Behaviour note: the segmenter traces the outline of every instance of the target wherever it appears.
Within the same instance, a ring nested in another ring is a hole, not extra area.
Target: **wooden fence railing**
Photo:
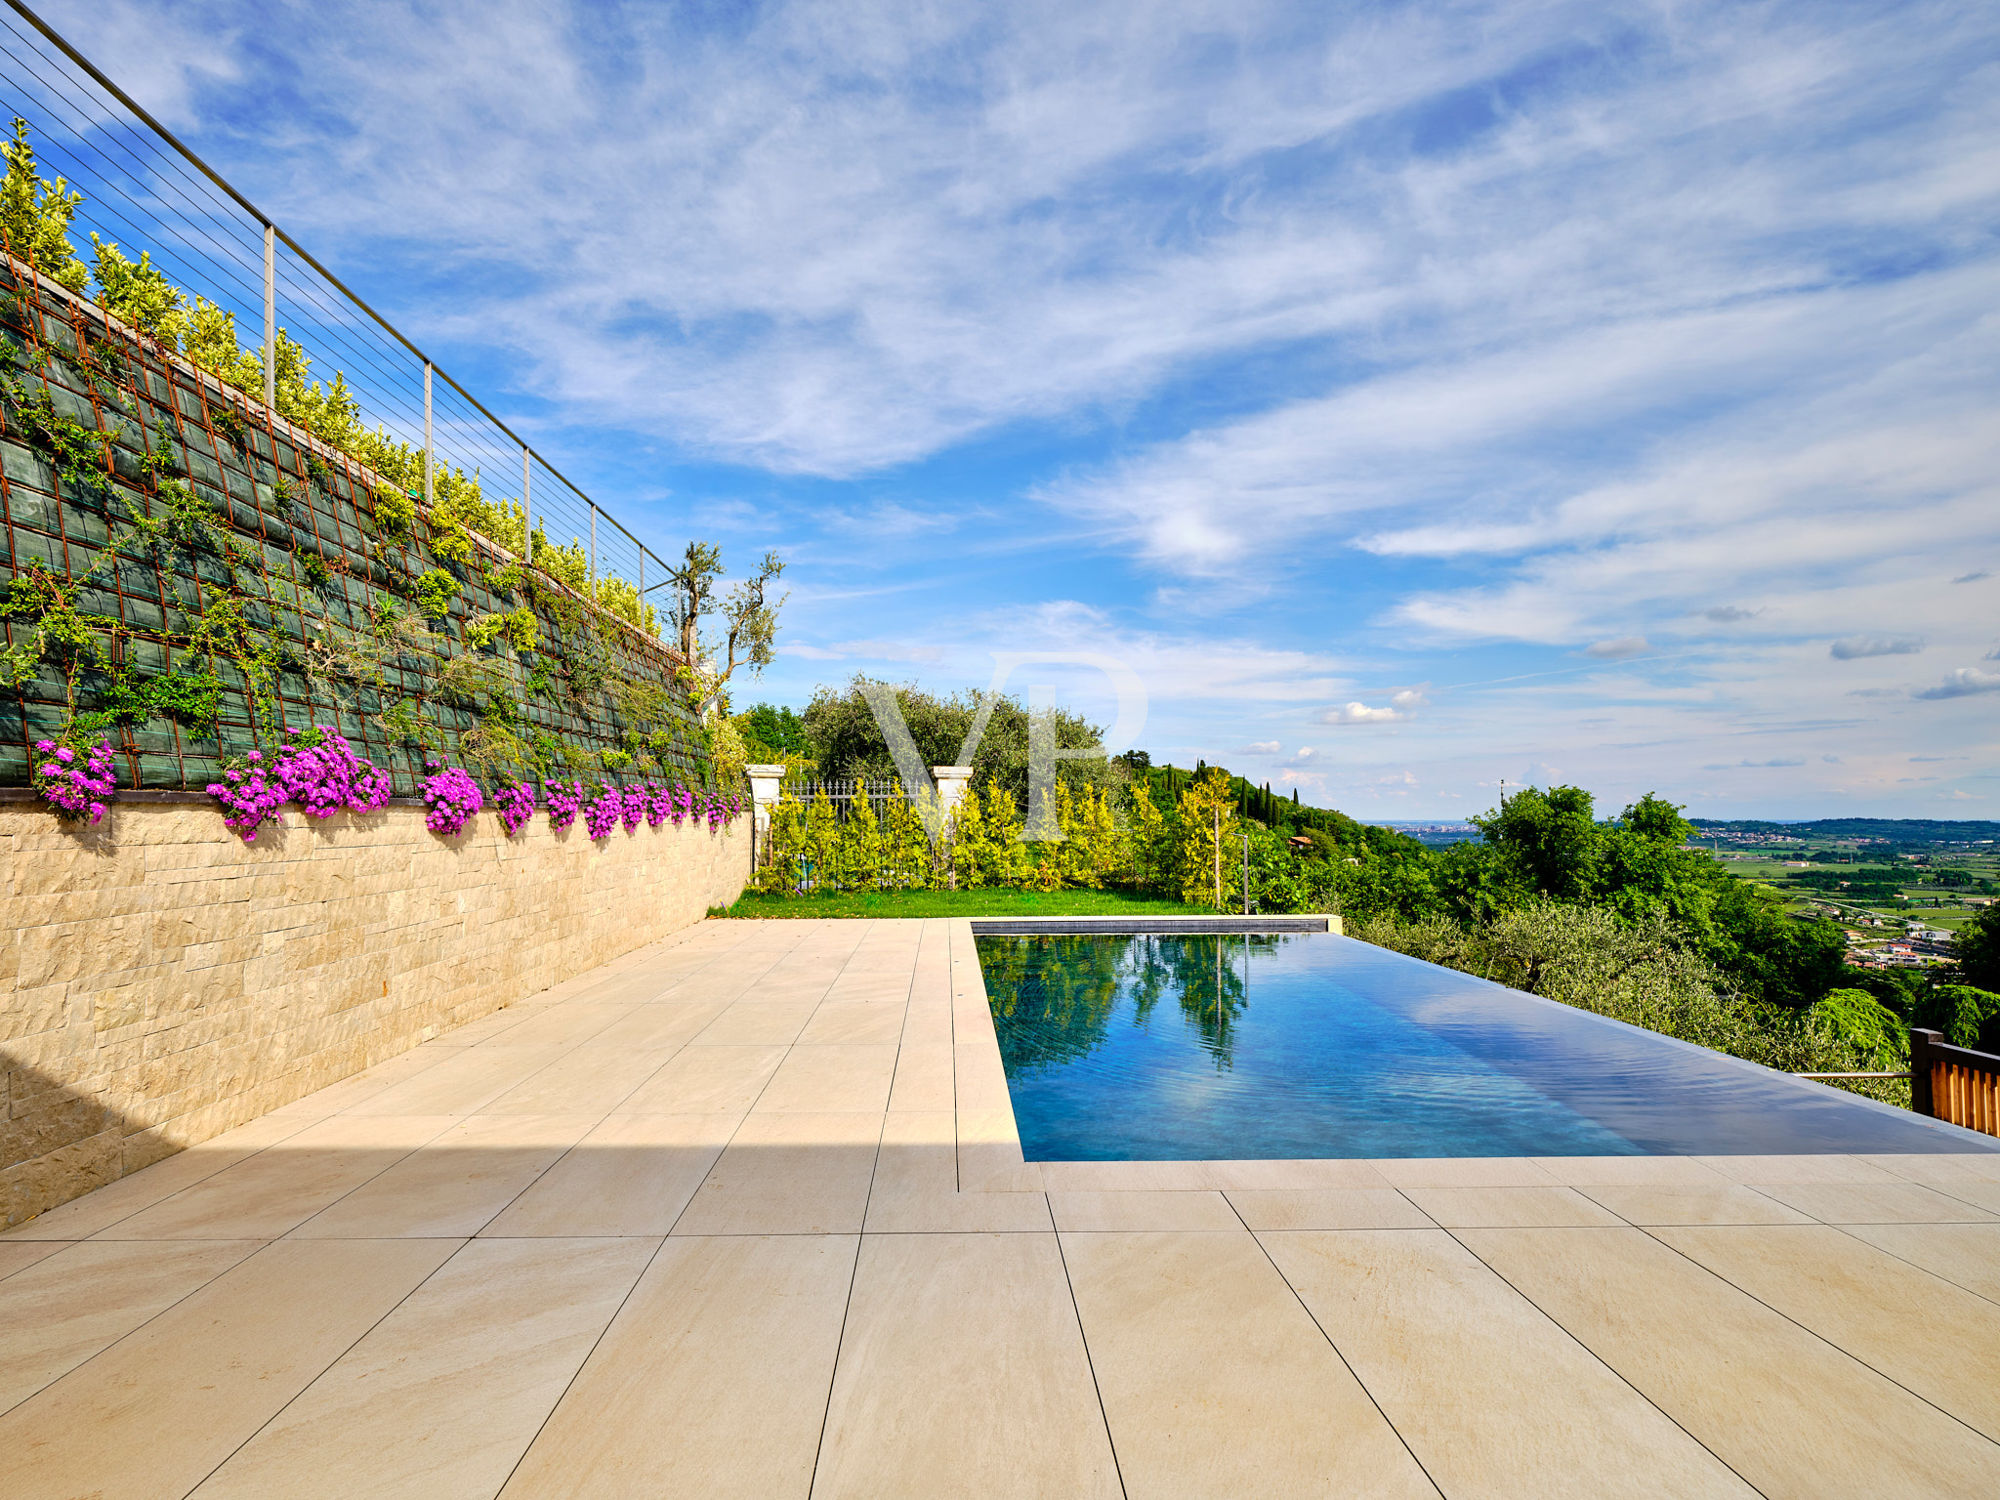
[[[1940,1031],[1911,1029],[1912,1106],[1914,1111],[1983,1133],[2000,1136],[2000,1057],[1948,1044]]]

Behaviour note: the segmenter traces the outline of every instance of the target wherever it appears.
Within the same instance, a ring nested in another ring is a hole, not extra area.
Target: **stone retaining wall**
[[[99,830],[64,826],[37,804],[8,798],[0,808],[0,1225],[15,1223],[701,919],[709,907],[735,900],[749,867],[748,818],[727,830],[644,826],[593,845],[580,823],[557,835],[540,813],[512,840],[486,815],[454,841],[427,832],[421,805],[314,821],[293,810],[248,847],[226,829],[208,798],[120,801]]]

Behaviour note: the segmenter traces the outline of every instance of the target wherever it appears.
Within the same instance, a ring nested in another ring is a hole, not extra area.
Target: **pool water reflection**
[[[978,950],[1024,1150],[1029,1160],[1269,1159],[1347,1157],[1976,1151],[2000,1148],[1995,1141],[1470,977],[1332,934],[1221,936],[981,935]]]

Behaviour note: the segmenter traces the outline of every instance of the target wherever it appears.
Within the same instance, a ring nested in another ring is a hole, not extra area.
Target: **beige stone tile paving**
[[[1447,1495],[1542,1498],[1754,1496],[1749,1486],[1454,1238],[1439,1229],[1395,1231],[1273,1232],[1260,1236],[1273,1259],[1396,1429]]]
[[[1991,1438],[2000,1438],[2000,1306],[1825,1225],[1758,1227],[1662,1227],[1651,1233],[1684,1255]],[[1912,1326],[1925,1329],[1921,1339],[1908,1336]]]
[[[23,1246],[58,1253],[0,1282],[0,1412],[9,1409],[234,1266],[261,1246],[259,1241],[185,1241],[166,1244],[128,1241]]]
[[[1128,1493],[1196,1497],[1309,1494],[1435,1495],[1432,1484],[1253,1236],[1241,1229],[1231,1233],[1064,1233],[1061,1247]]]
[[[753,1105],[754,1113],[881,1113],[886,1111],[897,1060],[897,1046],[892,1043],[871,1045],[794,1045]]]
[[[459,1122],[451,1116],[375,1116],[357,1114],[332,1117],[212,1175],[142,1211],[108,1226],[97,1237],[123,1239],[171,1239],[276,1238],[377,1176]]]
[[[2000,1223],[1982,1224],[1886,1224],[1841,1226],[1843,1232],[1996,1303],[2000,1303]]]
[[[748,1112],[787,1055],[787,1048],[771,1046],[691,1046],[682,1050],[617,1105],[614,1114]]]
[[[1247,1227],[1253,1231],[1278,1230],[1390,1229],[1430,1227],[1433,1222],[1404,1193],[1388,1188],[1279,1188],[1273,1189],[1230,1190],[1228,1199]]]
[[[458,1123],[290,1231],[297,1238],[465,1237],[475,1234],[567,1152],[596,1123],[591,1116],[475,1116]]]
[[[463,1496],[496,1494],[655,1252],[659,1241],[642,1239],[477,1241],[464,1247],[315,1380],[194,1492],[201,1500],[344,1499],[362,1495]]]
[[[482,1115],[528,1115],[576,1114],[601,1115],[623,1103],[670,1060],[675,1051],[601,1045],[594,1040],[567,1053],[483,1105],[476,1112]]]
[[[56,1241],[11,1240],[0,1243],[0,1281],[65,1248],[68,1242]]]
[[[1099,1162],[1025,1161],[966,922],[714,922],[608,963],[0,1235],[0,1495],[39,1496],[743,1496],[1273,1496],[1974,1495],[2000,1491],[2000,1158],[1979,1156]]]
[[[1761,1192],[1822,1222],[1838,1224],[1982,1222],[2000,1221],[1999,1214],[1921,1184],[1888,1181],[1864,1183],[1815,1183],[1764,1185]]]
[[[1137,1231],[1214,1230],[1240,1232],[1244,1224],[1223,1194],[1211,1191],[1141,1191],[1117,1192],[1052,1192],[1047,1195],[1056,1228],[1065,1231]]]
[[[550,1496],[701,1496],[708,1500],[766,1500],[807,1495],[811,1482],[854,1272],[857,1239],[850,1236],[675,1238],[660,1250],[502,1492],[510,1500],[537,1500]]]
[[[453,1254],[459,1242],[440,1240],[294,1241],[266,1246],[0,1417],[0,1454],[6,1454],[6,1493],[10,1500],[75,1500],[79,1496],[148,1500],[184,1497]]]
[[[1526,1187],[1403,1188],[1405,1195],[1437,1224],[1447,1228],[1547,1227],[1616,1225],[1622,1221],[1616,1215],[1572,1188],[1530,1186]]]
[[[862,1243],[841,1340],[812,1494],[830,1500],[927,1500],[948,1494],[1080,1500],[1119,1495],[1118,1475],[1055,1234],[874,1234]]]
[[[862,1227],[885,1116],[874,1114],[776,1113],[746,1117],[678,1221],[674,1232],[698,1235],[763,1234],[856,1234]]]
[[[1013,1232],[1047,1232],[1053,1228],[1046,1195],[1039,1192],[965,1192],[959,1191],[954,1117],[949,1111],[892,1113],[886,1118],[869,1194],[865,1227],[866,1233]]]
[[[1638,1229],[1491,1229],[1456,1231],[1462,1243],[1651,1402],[1770,1500],[1864,1500],[1891,1495],[1974,1496],[2000,1488],[2000,1448],[1868,1366]]]
[[[670,1231],[742,1120],[735,1114],[650,1114],[608,1116],[483,1228],[483,1236],[663,1236]]]
[[[1591,1185],[1578,1190],[1622,1219],[1637,1225],[1774,1224],[1811,1222],[1810,1217],[1764,1193],[1732,1183],[1714,1187],[1674,1187]]]

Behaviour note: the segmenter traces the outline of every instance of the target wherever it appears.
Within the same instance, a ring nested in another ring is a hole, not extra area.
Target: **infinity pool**
[[[1024,1151],[1029,1160],[1248,1159],[1520,1155],[1897,1153],[2000,1150],[1997,1141],[1334,934],[1219,936],[981,935],[978,951]]]

